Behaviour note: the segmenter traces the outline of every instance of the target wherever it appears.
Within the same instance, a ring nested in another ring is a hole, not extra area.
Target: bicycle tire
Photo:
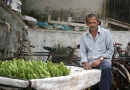
[[[113,75],[113,79],[116,83],[116,84],[119,89],[120,90],[130,90],[130,85],[129,80],[130,82],[129,77],[130,75],[128,71],[125,67],[125,66],[120,63],[116,62],[113,62],[112,71]]]

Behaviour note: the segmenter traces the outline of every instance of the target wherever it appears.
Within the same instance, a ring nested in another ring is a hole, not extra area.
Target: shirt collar
[[[101,28],[102,27],[98,26],[98,33],[101,34]],[[90,33],[88,29],[86,33],[88,36]]]
[[[101,28],[102,27],[98,26],[98,33],[101,34],[103,34],[101,32]]]

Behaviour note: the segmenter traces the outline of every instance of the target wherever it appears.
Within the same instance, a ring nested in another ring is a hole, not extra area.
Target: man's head
[[[92,14],[88,14],[86,17],[86,25],[90,27],[89,28],[91,31],[96,30],[98,29],[99,21],[97,18],[97,16],[95,14],[91,13]]]

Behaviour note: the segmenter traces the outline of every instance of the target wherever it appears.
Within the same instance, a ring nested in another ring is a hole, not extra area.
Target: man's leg
[[[96,84],[90,87],[92,88],[89,90],[99,90],[99,83]]]
[[[101,68],[101,80],[99,84],[99,90],[110,90],[111,89],[112,77],[111,64],[109,61],[106,60],[102,61],[99,65],[100,70]]]

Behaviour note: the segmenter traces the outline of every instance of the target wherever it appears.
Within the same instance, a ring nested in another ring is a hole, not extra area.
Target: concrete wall
[[[0,1],[0,21],[4,23],[0,23],[0,58],[3,58],[3,54],[2,56],[1,53],[4,53],[5,49],[7,49],[7,52],[15,52],[17,51],[19,46],[20,46],[19,42],[18,42],[20,38],[27,38],[27,34],[25,30],[23,29],[25,25],[26,26],[24,22],[22,20],[17,14],[17,13],[11,10],[9,6],[8,8],[7,5],[2,1]],[[9,32],[7,33],[8,30],[6,29],[8,28],[7,25],[4,24],[6,21],[10,26]],[[13,55],[9,53],[7,53],[5,54],[9,56],[9,57]]]
[[[29,29],[31,30],[28,30],[29,36],[29,40],[30,40],[32,45],[36,46],[36,48],[32,48],[32,51],[45,51],[47,50],[43,50],[43,46],[47,46],[54,47],[58,45],[64,46],[65,47],[69,46],[76,47],[76,45],[80,43],[80,39],[82,32],[69,31],[53,30],[42,29],[42,30],[37,29],[33,30]],[[127,43],[130,42],[130,32],[128,31],[111,31],[113,40],[115,42],[121,43],[123,44],[122,48],[125,49],[126,49]]]
[[[130,31],[112,31],[112,37],[114,42],[122,43],[123,44],[122,48],[125,49],[126,49],[126,47],[128,43],[129,41],[130,43]]]
[[[3,21],[4,21],[10,24],[11,28],[9,33],[8,34],[9,37],[8,38],[9,41],[8,46],[8,50],[11,51],[16,51],[17,47],[19,46],[18,41],[18,37],[22,37],[23,32],[22,31],[22,27],[15,18],[12,17],[10,13],[6,12],[5,11],[4,9],[0,7],[0,13],[1,11],[0,16],[0,20]],[[5,47],[7,43],[6,37],[7,39],[7,26],[4,24],[0,23],[0,51],[3,50],[5,50]],[[19,31],[19,35],[18,33]]]
[[[95,13],[99,15],[99,17],[104,15],[105,6],[104,1],[106,4],[106,0],[26,0],[25,3],[25,8],[30,11],[32,10],[36,12],[38,14],[44,15],[51,14],[54,16],[56,15],[64,18],[70,16],[76,17],[80,18],[80,19],[85,17],[88,13]]]

